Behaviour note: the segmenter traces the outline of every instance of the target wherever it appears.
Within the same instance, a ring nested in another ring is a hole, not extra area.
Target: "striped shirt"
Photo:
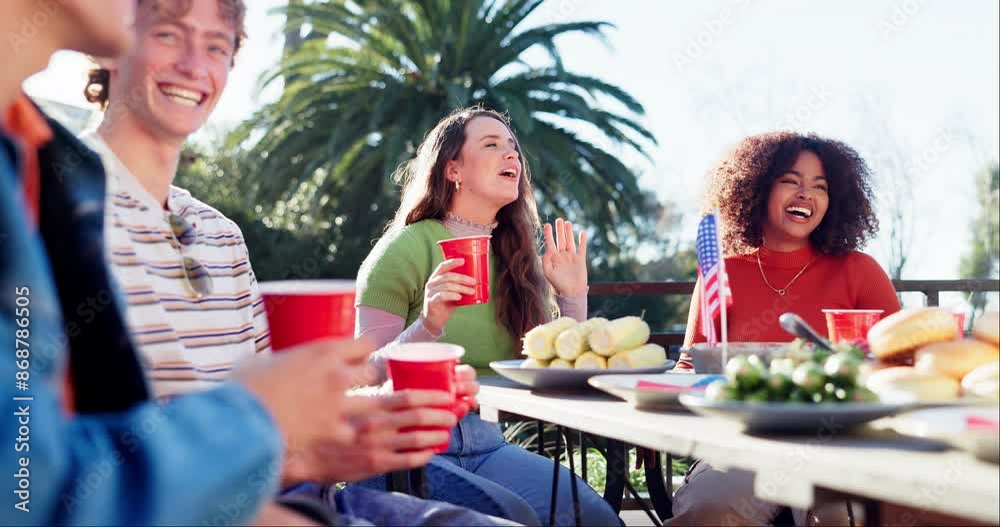
[[[269,337],[263,305],[249,260],[246,246],[239,227],[216,210],[191,196],[186,190],[171,186],[167,201],[167,210],[143,187],[103,141],[94,133],[82,138],[102,157],[108,176],[105,219],[106,253],[114,277],[127,304],[126,318],[131,336],[141,353],[144,368],[152,382],[156,396],[163,397],[208,388],[224,380],[236,362],[259,353],[269,353]],[[212,291],[198,299],[186,281],[183,257],[192,258],[202,265],[211,277]],[[169,216],[171,212],[183,218],[194,230],[191,241],[182,245],[172,232]]]

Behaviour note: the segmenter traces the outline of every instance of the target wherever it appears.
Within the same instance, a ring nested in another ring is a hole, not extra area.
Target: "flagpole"
[[[720,288],[721,330],[721,345],[723,369],[728,362],[728,339],[727,316],[728,282],[728,277],[725,270],[724,257],[721,244],[723,229],[719,206],[715,205],[714,212],[716,219],[716,241],[719,258],[719,284]]]

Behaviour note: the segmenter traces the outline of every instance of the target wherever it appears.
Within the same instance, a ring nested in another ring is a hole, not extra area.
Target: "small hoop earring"
[[[455,183],[455,188],[456,192],[460,191],[461,186],[461,182],[458,180],[456,180]]]

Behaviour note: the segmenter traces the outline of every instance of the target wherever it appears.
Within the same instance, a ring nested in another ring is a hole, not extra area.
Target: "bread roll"
[[[1000,312],[987,312],[980,316],[976,321],[973,327],[973,336],[981,341],[989,343],[995,346],[1000,346]]]
[[[967,395],[982,397],[1000,401],[1000,361],[982,365],[970,372],[962,379],[961,384],[964,393]]]
[[[942,374],[930,373],[910,367],[893,367],[874,372],[867,377],[866,385],[884,401],[895,402],[924,401],[947,401],[956,399],[959,394],[959,382],[953,378]]]
[[[968,339],[958,341],[940,342],[924,346],[916,351],[915,360],[915,367],[923,371],[947,375],[955,379],[960,380],[979,366],[1000,360],[1000,350],[992,345],[975,340]]]
[[[885,360],[931,343],[953,340],[959,336],[954,318],[950,312],[942,308],[927,308],[903,310],[879,321],[869,331],[868,340],[871,351],[879,359]]]

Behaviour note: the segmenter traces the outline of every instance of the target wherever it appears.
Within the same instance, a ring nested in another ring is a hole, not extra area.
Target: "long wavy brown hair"
[[[763,228],[767,215],[767,205],[771,189],[777,178],[790,170],[803,150],[811,151],[820,159],[829,185],[829,207],[821,223],[810,235],[810,242],[818,252],[829,255],[841,255],[859,249],[877,233],[879,223],[874,210],[871,171],[858,152],[843,142],[815,135],[781,131],[746,137],[732,150],[713,172],[707,195],[706,210],[718,205],[725,227],[722,242],[725,255],[747,254],[763,244]]]
[[[497,215],[498,224],[492,233],[491,245],[498,272],[498,283],[495,290],[504,292],[496,298],[498,319],[516,340],[520,340],[528,330],[551,319],[552,298],[549,286],[542,271],[539,252],[541,225],[530,181],[530,169],[508,119],[500,113],[479,107],[473,107],[454,111],[442,120],[425,136],[414,158],[400,166],[394,175],[395,180],[403,184],[402,203],[387,228],[387,233],[395,232],[410,224],[428,219],[443,220],[451,205],[455,189],[445,176],[445,168],[449,161],[458,159],[466,139],[466,126],[471,120],[481,117],[496,119],[507,127],[515,141],[522,165],[518,199],[500,209]]]

